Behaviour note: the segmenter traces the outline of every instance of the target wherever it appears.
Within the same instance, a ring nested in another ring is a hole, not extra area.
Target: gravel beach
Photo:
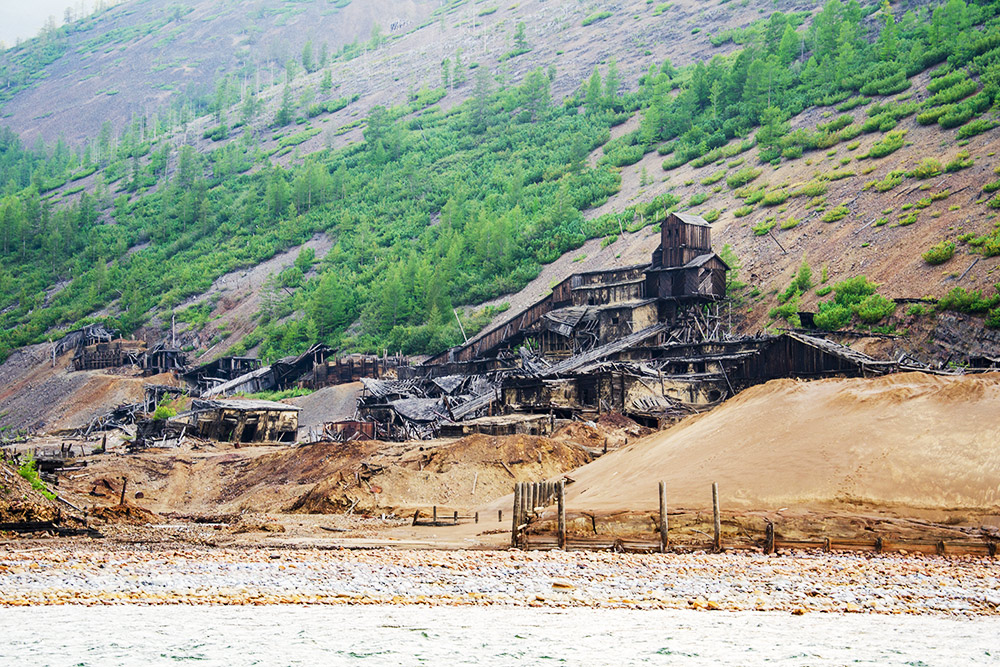
[[[879,613],[884,614],[993,615],[1000,613],[1000,568],[997,560],[930,556],[837,554],[801,552],[777,556],[747,553],[647,555],[583,552],[348,550],[220,549],[146,550],[112,549],[77,544],[30,548],[0,547],[0,606],[153,604],[230,605],[314,604],[485,605],[750,611]]]

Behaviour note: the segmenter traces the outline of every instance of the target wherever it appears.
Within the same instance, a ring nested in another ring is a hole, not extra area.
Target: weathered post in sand
[[[713,548],[716,553],[722,551],[721,538],[721,522],[719,502],[718,484],[714,481],[712,486],[713,504],[714,537]]]
[[[122,478],[123,483],[121,492],[119,505],[125,505],[125,500],[126,491],[128,480],[124,475]]]
[[[659,520],[660,542],[660,553],[665,553],[667,548],[667,532],[668,526],[667,513],[666,490],[665,481],[659,481]]]
[[[763,552],[766,554],[770,554],[774,553],[775,547],[775,539],[774,526],[772,521],[768,520],[765,532],[765,536]]]
[[[517,537],[520,514],[521,482],[515,483],[514,491],[512,519],[511,546],[513,548],[517,546]]]
[[[559,549],[566,550],[566,527],[565,504],[565,481],[561,480],[558,484],[557,489],[558,534]]]

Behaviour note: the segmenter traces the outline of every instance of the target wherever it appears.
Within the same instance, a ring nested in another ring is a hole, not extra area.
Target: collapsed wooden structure
[[[899,363],[879,361],[828,340],[799,332],[748,337],[733,336],[718,314],[718,302],[725,297],[727,265],[711,248],[711,227],[698,216],[672,212],[662,224],[660,243],[648,264],[573,274],[554,286],[550,294],[458,347],[436,355],[420,366],[399,369],[399,381],[368,384],[359,404],[359,417],[376,423],[393,438],[465,434],[470,432],[543,431],[545,420],[505,423],[498,415],[548,415],[553,425],[555,418],[596,418],[600,413],[619,412],[651,427],[712,406],[747,387],[781,377],[813,378],[880,374],[900,369]]]

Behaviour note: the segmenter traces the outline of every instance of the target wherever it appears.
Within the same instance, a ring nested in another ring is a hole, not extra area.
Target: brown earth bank
[[[1000,453],[995,448],[1000,430],[994,411],[1000,397],[1000,374],[950,376],[910,373],[872,379],[780,380],[746,390],[709,413],[691,417],[655,434],[620,416],[566,424],[549,437],[472,435],[460,439],[390,443],[370,441],[307,444],[293,447],[244,446],[189,440],[181,447],[125,455],[109,440],[109,453],[78,457],[60,478],[57,492],[72,504],[100,514],[100,531],[125,542],[308,546],[503,547],[510,544],[512,486],[518,481],[567,480],[568,535],[583,548],[623,547],[617,540],[658,541],[658,481],[667,484],[670,545],[682,549],[707,547],[712,535],[711,484],[719,484],[723,543],[730,548],[760,548],[769,521],[778,540],[846,540],[927,541],[995,543],[1000,536]],[[528,545],[547,548],[555,518],[552,506],[533,512]],[[127,503],[138,510],[106,510],[119,504],[124,479]],[[425,524],[437,507],[439,524],[412,525],[415,512]]]

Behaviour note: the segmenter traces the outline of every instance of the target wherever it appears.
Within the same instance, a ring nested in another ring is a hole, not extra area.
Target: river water
[[[503,607],[348,606],[314,607],[290,606],[195,607],[189,606],[42,607],[0,608],[0,665],[108,666],[117,665],[363,665],[546,665],[909,665],[914,666],[1000,664],[1000,620],[991,617],[893,616],[812,613],[801,616],[769,612],[707,612],[670,610],[584,609],[559,610]]]

